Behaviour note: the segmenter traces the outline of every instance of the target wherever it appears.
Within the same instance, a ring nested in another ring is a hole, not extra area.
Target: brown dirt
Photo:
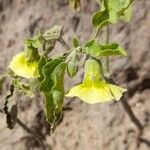
[[[150,0],[135,0],[133,7],[133,17],[131,23],[120,23],[111,27],[110,40],[118,42],[128,50],[129,54],[128,58],[112,58],[112,68],[115,81],[129,90],[127,95],[129,104],[131,105],[134,112],[144,127],[144,131],[139,140],[139,133],[136,127],[125,112],[120,102],[114,103],[105,103],[93,105],[90,105],[83,103],[78,99],[66,99],[63,118],[53,135],[48,135],[49,129],[48,131],[49,126],[46,124],[41,105],[42,99],[31,99],[24,97],[19,101],[19,118],[25,122],[30,127],[41,135],[38,138],[45,141],[48,150],[130,150],[150,150],[150,123],[150,66],[150,54],[149,50],[150,46],[150,33],[149,29],[150,25]],[[91,13],[98,8],[95,2],[88,0],[84,3],[83,8],[81,13],[74,13],[68,9],[67,0],[42,0],[0,0],[0,66],[0,72],[3,73],[14,55],[23,49],[23,41],[27,36],[32,36],[36,28],[38,27],[44,31],[55,24],[59,24],[63,25],[64,37],[69,44],[71,36],[77,34],[81,39],[83,41],[87,40],[92,32],[90,22]],[[4,114],[0,114],[0,150],[26,150],[41,149],[38,144],[35,137],[28,134],[17,125],[13,130],[9,130],[6,126],[5,118]],[[67,79],[66,87],[71,86],[80,81],[83,75],[81,70],[73,80]],[[58,43],[55,49],[55,53],[57,52],[61,53],[63,49]],[[0,109],[4,102],[1,95],[0,104]],[[4,96],[6,93],[7,85],[3,91]]]

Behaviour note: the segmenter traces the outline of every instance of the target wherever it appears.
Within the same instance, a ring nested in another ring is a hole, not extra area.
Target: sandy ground
[[[125,112],[120,102],[114,103],[111,102],[102,104],[90,105],[83,103],[78,99],[66,99],[63,118],[53,135],[48,135],[49,131],[48,130],[49,126],[45,122],[41,103],[44,102],[42,98],[35,99],[30,99],[26,97],[19,98],[19,118],[24,122],[32,129],[38,132],[41,136],[37,137],[38,139],[43,140],[47,146],[47,150],[129,150],[150,150],[150,144],[150,116],[150,54],[149,50],[150,46],[150,33],[149,29],[150,25],[150,0],[135,0],[133,8],[133,15],[131,23],[120,23],[117,25],[111,25],[111,31],[110,40],[118,42],[128,50],[129,54],[128,58],[112,58],[112,68],[115,81],[128,89],[127,99],[137,117],[138,117],[144,128],[140,141],[139,139],[139,133],[136,127]],[[95,11],[99,7],[92,0],[88,0],[84,3],[83,8],[81,13],[75,13],[69,10],[66,0],[0,0],[0,73],[4,72],[10,61],[13,56],[23,49],[23,42],[25,38],[32,35],[37,27],[43,31],[56,24],[63,24],[64,38],[69,44],[71,36],[76,35],[80,37],[82,42],[83,41],[87,40],[92,32],[90,23],[91,19],[91,13]],[[0,113],[0,150],[39,150],[41,149],[36,141],[36,138],[28,134],[20,127],[17,124],[14,129],[10,130],[6,127],[5,116]],[[73,81],[67,78],[66,87],[70,87],[74,84],[80,82],[83,75],[81,70],[73,80]],[[54,53],[61,53],[65,50],[57,44]],[[2,95],[6,94],[7,85],[2,91]],[[4,101],[1,95],[0,104],[2,108]]]

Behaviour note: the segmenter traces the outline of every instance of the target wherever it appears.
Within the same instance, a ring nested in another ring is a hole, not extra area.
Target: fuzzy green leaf
[[[127,52],[120,46],[116,43],[108,44],[104,45],[100,45],[94,38],[94,40],[90,40],[92,41],[86,43],[85,46],[84,50],[86,54],[87,54],[93,57],[109,56],[118,55],[122,56],[126,56],[127,54]]]
[[[120,46],[116,43],[112,43],[112,44],[105,45],[101,45],[101,51],[100,55],[103,56],[109,56],[118,55],[123,56],[127,56],[127,52]]]
[[[32,45],[34,48],[38,48],[42,47],[43,43],[43,38],[41,32],[38,30],[36,34],[37,35],[33,37],[32,41]]]
[[[51,92],[52,94],[53,99],[55,106],[54,116],[52,118],[48,117],[47,119],[51,124],[53,120],[53,126],[54,126],[58,123],[60,119],[62,114],[62,110],[64,101],[64,76],[66,67],[66,63],[63,62],[61,63],[56,67],[54,71],[53,76],[54,85]]]
[[[76,62],[74,61],[69,61],[67,64],[67,72],[70,77],[71,77],[75,76],[78,70],[78,67]]]
[[[55,68],[63,61],[63,57],[59,57],[59,58],[49,61],[42,69],[42,73],[44,77],[43,81],[40,83],[40,91],[47,92],[51,91],[52,88],[54,84],[54,81],[52,79],[52,74]]]
[[[35,36],[32,38],[26,39],[25,43],[25,47],[24,50],[26,54],[26,58],[28,62],[39,60],[40,56],[39,58],[38,48],[42,47],[43,43],[43,39],[42,35],[40,31],[38,31],[36,35],[37,36]]]
[[[43,41],[42,43],[42,38],[37,38],[32,41],[32,45],[35,49],[36,48],[42,47]]]
[[[19,92],[30,97],[33,97],[34,95],[33,91],[32,90],[32,86],[28,83],[22,82],[19,78],[17,79],[13,79],[12,84],[13,82],[13,87],[14,85],[15,89],[19,90],[17,91]]]
[[[109,23],[109,15],[108,11],[99,11],[95,13],[92,19],[93,26],[99,28],[99,29],[104,27],[105,26]]]
[[[42,68],[46,65],[46,60],[45,56],[41,56],[39,61],[38,64],[38,69],[40,77],[39,76],[39,81],[42,81],[44,78],[44,76],[42,72]]]
[[[39,57],[38,49],[32,46],[32,44],[33,40],[31,39],[27,39],[25,42],[25,48],[24,49],[26,57],[27,62],[31,62],[39,60],[40,56]]]
[[[47,53],[51,52],[53,49],[57,40],[59,39],[61,35],[62,27],[60,25],[56,25],[50,29],[43,34],[42,36],[44,40],[44,49],[43,50]]]
[[[87,54],[92,56],[93,57],[99,57],[100,55],[101,50],[100,46],[96,40],[94,40],[96,39],[92,40],[86,43],[84,47],[84,52]]]
[[[73,45],[74,48],[78,48],[80,45],[79,39],[75,38],[74,37],[72,41]]]
[[[56,25],[50,29],[43,34],[43,37],[44,39],[49,41],[50,40],[56,40],[60,37],[62,28],[60,25]]]
[[[93,15],[92,22],[94,27],[101,28],[108,24],[109,23],[115,23],[119,20],[121,19],[125,21],[129,21],[131,16],[131,6],[130,6],[133,0],[101,0],[101,10],[97,11],[94,16]]]
[[[40,89],[44,94],[45,98],[46,112],[46,116],[47,120],[51,125],[52,128],[55,128],[56,124],[57,124],[61,117],[63,104],[64,94],[64,75],[66,67],[66,63],[64,61],[63,57],[61,57],[54,59],[49,62],[43,67],[42,72],[44,76],[44,78],[40,85]]]
[[[124,21],[129,22],[132,16],[132,8],[130,4],[127,9],[124,9],[118,13],[118,16],[120,16],[120,19]]]
[[[56,41],[57,40],[46,40],[45,43],[45,51],[49,53],[50,52],[52,51],[55,45]]]

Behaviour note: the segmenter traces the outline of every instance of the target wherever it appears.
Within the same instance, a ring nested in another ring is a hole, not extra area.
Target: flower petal
[[[123,94],[123,93],[127,91],[127,90],[115,85],[111,84],[104,80],[102,71],[101,66],[96,60],[90,59],[86,61],[85,67],[84,71],[85,69],[84,79],[82,83],[74,87],[70,90],[66,96],[70,97],[74,97],[76,96],[80,98],[82,100],[88,103],[93,104],[101,102],[105,102],[115,100],[119,100]]]
[[[128,91],[127,90],[122,88],[118,86],[103,82],[98,82],[100,83],[88,84],[90,85],[83,83],[78,85],[72,88],[66,95],[68,97],[73,97],[77,96],[78,97],[82,100],[90,104],[94,104],[97,103],[110,101],[115,100],[119,100],[124,92]]]
[[[109,89],[105,84],[99,83],[94,85],[94,84],[90,86],[89,86],[84,83],[79,85],[78,85],[72,88],[66,96],[70,97],[74,97],[76,96],[80,98],[82,100],[90,104],[94,104],[96,103],[110,101],[114,99],[114,98],[111,94]]]
[[[12,61],[10,63],[9,68],[15,73],[20,76],[27,78],[35,78],[39,76],[38,67],[38,62],[34,61],[34,62],[27,63],[26,61],[25,54],[26,53],[22,52],[13,57]]]
[[[121,96],[122,98],[123,93],[127,91],[127,89],[122,88],[118,86],[111,84],[109,84],[109,88],[115,100],[118,100],[116,101],[120,100]]]

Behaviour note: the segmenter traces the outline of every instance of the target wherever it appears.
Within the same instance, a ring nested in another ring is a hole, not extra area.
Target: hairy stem
[[[42,150],[45,150],[45,146],[43,140],[40,140],[39,136],[40,138],[40,135],[32,130],[24,124],[21,120],[17,118],[16,123],[21,127],[28,133],[33,135],[41,146]]]
[[[143,126],[142,125],[139,121],[134,114],[134,113],[131,108],[126,99],[125,100],[125,96],[124,95],[121,101],[122,104],[129,117],[133,122],[139,130],[141,132],[143,130]],[[110,72],[109,65],[109,59],[107,56],[106,60],[104,60],[105,65],[104,68],[106,72],[106,76],[107,74],[109,78],[109,70]],[[109,42],[109,31],[110,33],[109,29],[109,25],[107,25],[106,32],[106,44],[110,43]]]
[[[109,65],[109,57],[106,57],[106,61],[105,59],[106,63],[105,68],[106,68],[106,72],[108,75],[109,77],[109,70],[110,72]],[[109,25],[107,25],[106,30],[106,44],[109,44],[109,32],[110,34],[109,29]]]
[[[61,36],[58,40],[64,48],[68,51],[70,50],[70,47],[69,46]]]
[[[95,38],[99,35],[100,29],[99,31],[98,28],[94,34],[94,38]]]
[[[124,95],[121,101],[122,104],[129,117],[131,120],[132,122],[133,120],[133,122],[141,133],[143,129],[143,128],[142,124],[141,124],[135,115],[130,106],[125,98],[125,97]]]

